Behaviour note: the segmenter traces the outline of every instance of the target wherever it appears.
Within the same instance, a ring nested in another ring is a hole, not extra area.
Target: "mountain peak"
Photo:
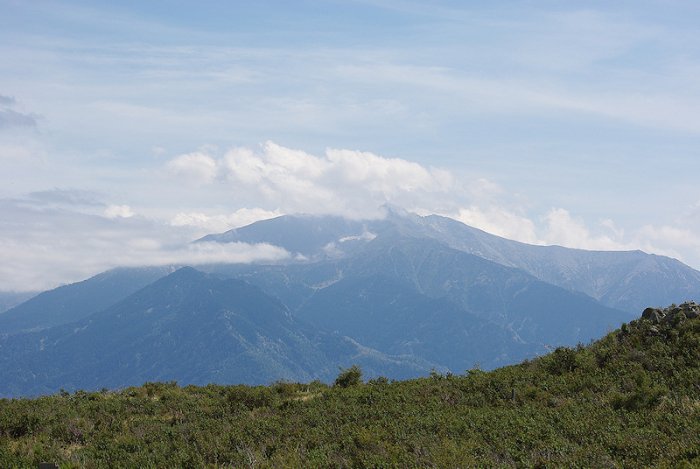
[[[183,266],[175,271],[168,276],[174,278],[200,278],[208,275],[190,266]]]

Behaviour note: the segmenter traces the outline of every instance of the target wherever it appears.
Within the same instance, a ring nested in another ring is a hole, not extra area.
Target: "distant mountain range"
[[[425,371],[425,367],[415,366],[413,357],[395,358],[359,346],[353,341],[337,335],[324,333],[294,318],[283,304],[246,282],[205,274],[188,266],[158,280],[114,305],[79,321],[34,332],[8,335],[0,344],[0,394],[17,395],[50,393],[60,389],[84,389],[115,388],[156,380],[200,384],[212,382],[245,383],[269,382],[271,378],[308,381],[317,378],[328,380],[337,374],[337,367],[357,362],[375,373],[388,368],[401,377]]]
[[[367,376],[412,377],[434,370],[461,372],[475,366],[494,368],[543,353],[553,347],[590,341],[638,315],[643,308],[700,299],[700,273],[674,259],[639,252],[594,252],[551,246],[534,246],[500,238],[444,217],[416,215],[390,209],[382,220],[354,221],[328,216],[284,216],[203,238],[197,242],[271,243],[289,250],[292,261],[270,265],[215,264],[193,268],[177,266],[111,270],[87,280],[48,291],[0,314],[0,396],[47,394],[62,389],[120,387],[152,380],[175,380],[181,383],[267,383],[277,380],[332,380],[340,367],[360,363]]]

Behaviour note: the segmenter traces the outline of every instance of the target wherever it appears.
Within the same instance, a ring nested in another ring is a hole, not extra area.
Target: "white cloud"
[[[326,153],[327,158],[331,165],[330,172],[334,172],[337,179],[349,185],[362,185],[365,189],[385,196],[387,200],[401,193],[430,192],[446,192],[450,190],[453,182],[451,174],[447,171],[439,169],[427,168],[417,163],[398,158],[383,158],[372,153],[347,150],[328,149]]]
[[[336,214],[358,219],[380,218],[385,214],[381,206],[386,203],[422,214],[442,214],[497,235],[533,244],[557,244],[569,247],[600,250],[637,249],[676,257],[697,267],[700,263],[699,207],[689,207],[690,215],[677,222],[622,227],[609,217],[597,222],[586,221],[568,208],[556,207],[542,214],[511,191],[489,179],[460,177],[449,171],[398,158],[388,158],[369,152],[335,149],[316,155],[268,142],[256,149],[238,148],[222,153],[212,146],[176,157],[154,170],[140,172],[144,179],[142,188],[118,195],[119,204],[110,203],[115,196],[85,189],[53,189],[37,191],[12,199],[0,199],[0,258],[0,290],[49,288],[65,282],[76,281],[117,265],[195,264],[213,262],[272,262],[289,259],[290,254],[276,246],[233,244],[189,244],[194,239],[286,213]],[[157,204],[148,194],[164,197]],[[328,245],[329,253],[338,246]]]
[[[377,234],[365,230],[362,234],[358,235],[350,236],[343,237],[338,240],[338,242],[343,243],[350,241],[355,241],[359,240],[366,241],[370,241],[376,238]]]
[[[129,218],[135,215],[133,211],[128,205],[108,205],[104,211],[104,215],[108,218]]]
[[[450,172],[442,169],[426,167],[400,158],[385,158],[372,153],[347,150],[329,149],[321,157],[288,148],[267,141],[257,152],[247,148],[235,148],[218,157],[198,153],[179,156],[165,164],[171,173],[199,184],[225,184],[232,198],[252,200],[272,208],[266,209],[290,213],[333,213],[355,218],[378,217],[382,215],[378,207],[387,202],[402,206],[417,207],[429,201],[443,198],[454,187],[454,179]],[[185,223],[183,216],[176,223]]]
[[[644,225],[634,233],[634,242],[640,246],[640,249],[650,252],[666,255],[677,258],[683,261],[693,263],[696,268],[700,266],[700,236],[697,231],[693,230],[686,226],[681,227],[677,226],[661,225],[662,226]]]
[[[562,208],[556,208],[550,210],[544,218],[544,224],[540,230],[540,244],[557,245],[573,248],[593,250],[641,250],[648,253],[663,255],[678,259],[697,269],[700,264],[700,237],[695,229],[682,221],[677,225],[653,225],[649,224],[625,230],[617,226],[613,220],[603,219],[596,225],[588,225],[581,219],[574,217],[566,210]]]
[[[676,258],[696,268],[700,265],[700,237],[693,223],[693,216],[681,221],[676,225],[645,225],[626,230],[620,227],[612,219],[603,219],[596,223],[590,224],[563,208],[551,208],[538,222],[520,209],[506,205],[494,205],[488,196],[475,204],[452,212],[442,214],[495,235],[531,244],[546,245],[558,245],[571,248],[608,251],[613,250],[641,250],[647,252]],[[423,209],[419,212],[426,215],[432,211]]]
[[[270,211],[258,208],[241,208],[229,214],[218,214],[210,215],[199,212],[182,212],[178,213],[171,219],[170,224],[173,226],[187,226],[199,228],[208,233],[223,232],[235,228],[247,225],[257,221],[276,217],[284,214],[277,210]]]
[[[218,165],[216,160],[210,156],[202,152],[192,153],[181,155],[169,161],[166,166],[167,170],[173,175],[181,177],[187,181],[196,184],[204,184],[212,182],[216,176],[218,171]]]
[[[236,263],[273,262],[291,258],[290,253],[280,247],[265,243],[250,244],[237,242],[224,244],[212,242],[203,242],[188,244],[176,249],[162,249],[157,241],[151,244],[132,245],[133,251],[126,255],[119,255],[111,259],[115,266],[133,266],[182,264],[193,265],[219,263]]]
[[[136,216],[107,218],[101,214],[82,213],[65,206],[57,207],[32,205],[20,200],[0,199],[0,251],[0,290],[36,290],[52,288],[60,284],[78,281],[113,267],[128,266],[183,264],[193,265],[222,262],[232,263],[273,262],[289,258],[290,254],[281,248],[266,244],[232,243],[228,244],[202,243],[190,243],[201,231],[188,226],[177,227]]]
[[[335,214],[357,219],[383,217],[382,205],[386,203],[425,215],[431,213],[443,214],[498,236],[533,244],[561,245],[567,247],[598,250],[620,250],[637,249],[674,256],[696,265],[700,264],[700,242],[692,233],[693,228],[653,227],[620,227],[610,217],[594,223],[586,222],[563,207],[553,208],[541,215],[523,203],[519,196],[491,180],[481,177],[471,179],[457,176],[448,170],[430,167],[400,158],[387,158],[373,153],[342,149],[329,149],[319,156],[268,142],[256,150],[242,147],[233,149],[220,156],[210,153],[204,158],[197,157],[207,169],[205,178],[199,165],[191,164],[190,154],[173,159],[167,166],[178,165],[179,177],[190,177],[231,201],[256,207],[223,212],[219,210],[203,210],[180,212],[171,218],[171,224],[218,232],[284,213]],[[201,191],[202,187],[194,189],[193,196]]]
[[[546,224],[544,235],[545,242],[548,244],[556,244],[566,247],[597,250],[611,250],[626,249],[624,245],[606,235],[592,235],[590,231],[584,222],[575,218],[566,210],[562,208],[556,208],[549,211],[545,218]],[[610,222],[605,222],[608,227]]]
[[[451,215],[451,217],[466,224],[496,235],[506,238],[532,244],[540,244],[536,232],[536,227],[533,221],[522,215],[513,212],[503,207],[491,206],[483,209],[475,205],[466,208],[462,208],[455,214]]]
[[[612,233],[614,239],[623,239],[625,234],[625,230],[617,226],[615,222],[611,219],[604,219],[600,221],[600,226],[608,230]]]

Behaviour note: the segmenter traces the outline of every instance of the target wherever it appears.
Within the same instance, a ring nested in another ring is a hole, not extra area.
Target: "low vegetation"
[[[63,393],[34,399],[0,400],[0,467],[34,467],[43,460],[67,467],[204,467],[417,466],[637,467],[646,466],[700,467],[700,321],[692,303],[651,312],[588,346],[557,349],[547,356],[487,373],[474,368],[461,375],[432,374],[424,379],[396,382],[381,378],[362,382],[359,368],[342,369],[334,386],[316,382],[302,384],[281,382],[265,387],[231,386],[180,387],[174,383],[150,383],[117,391]]]

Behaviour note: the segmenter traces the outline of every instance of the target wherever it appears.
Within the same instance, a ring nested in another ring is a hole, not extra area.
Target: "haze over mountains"
[[[45,292],[0,315],[0,395],[24,395],[54,392],[60,389],[119,387],[151,380],[176,380],[181,383],[267,383],[281,379],[293,380],[332,379],[339,367],[358,362],[369,376],[384,375],[394,379],[422,375],[432,370],[462,372],[476,365],[490,369],[544,353],[552,347],[587,342],[637,316],[643,308],[700,299],[700,273],[674,259],[637,252],[592,252],[552,246],[534,246],[500,238],[441,216],[422,217],[390,208],[383,220],[354,221],[330,216],[284,216],[203,238],[198,241],[264,243],[280,246],[293,254],[287,261],[270,265],[216,264],[180,269],[176,266],[113,270],[84,281]]]

